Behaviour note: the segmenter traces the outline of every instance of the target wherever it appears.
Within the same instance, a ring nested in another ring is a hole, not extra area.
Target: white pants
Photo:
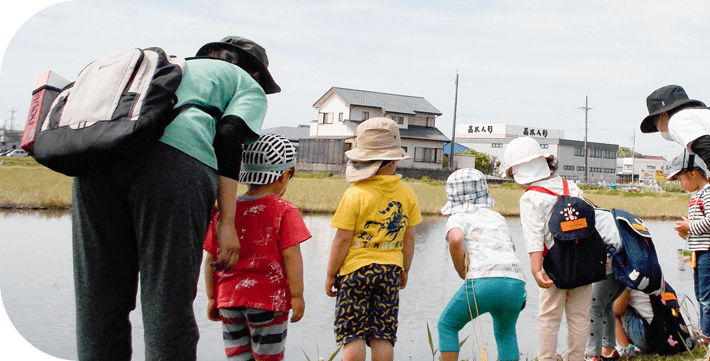
[[[559,329],[563,314],[566,313],[566,317],[568,329],[567,340],[567,348],[562,355],[564,361],[579,361],[584,360],[584,353],[589,323],[589,312],[593,288],[589,285],[567,290],[559,289],[554,285],[549,288],[540,288],[539,299],[539,311],[537,331],[539,339],[538,360],[556,360]]]

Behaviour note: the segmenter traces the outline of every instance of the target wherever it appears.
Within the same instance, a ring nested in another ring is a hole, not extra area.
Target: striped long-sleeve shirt
[[[690,227],[688,239],[688,249],[692,251],[710,250],[710,214],[707,213],[710,212],[710,182],[692,196],[688,204],[688,216]]]

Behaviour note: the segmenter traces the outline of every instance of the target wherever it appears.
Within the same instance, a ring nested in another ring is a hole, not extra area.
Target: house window
[[[540,144],[541,149],[548,149],[549,145],[547,144]]]
[[[406,154],[407,151],[407,147],[405,146],[401,146],[401,147],[404,151]]]
[[[604,168],[603,171],[605,173],[615,173],[615,169],[613,168]]]
[[[437,148],[429,148],[415,147],[415,155],[414,160],[420,162],[437,163],[437,158],[438,160],[440,154],[443,154],[443,149]]]
[[[572,170],[572,171],[576,168],[572,165],[564,165],[563,168],[565,170]]]
[[[434,117],[427,117],[426,120],[426,126],[429,127],[435,127],[435,122]]]
[[[584,148],[578,147],[576,147],[575,150],[574,155],[577,156],[584,156]]]
[[[364,111],[362,113],[362,119],[363,121],[368,119],[370,118],[369,113],[370,112]]]
[[[398,124],[404,124],[404,117],[400,116],[393,116],[395,115],[389,117]]]
[[[577,166],[577,170],[580,171],[585,171],[585,167],[583,166]]]
[[[591,149],[591,154],[589,155],[593,158],[601,158],[602,156],[602,150],[600,149]]]
[[[332,124],[333,120],[333,113],[323,113],[323,124]]]
[[[493,143],[491,144],[492,148],[503,148],[503,144],[501,143]]]
[[[596,167],[590,167],[590,172],[602,173],[600,172],[602,172],[602,168]]]
[[[339,114],[338,120],[339,122],[343,122],[344,118],[344,114],[345,113],[341,112]]]

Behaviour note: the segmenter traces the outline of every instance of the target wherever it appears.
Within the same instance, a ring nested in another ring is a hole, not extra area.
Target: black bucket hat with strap
[[[260,74],[259,83],[267,94],[279,93],[282,89],[274,80],[268,69],[269,61],[264,48],[251,40],[236,36],[227,36],[218,42],[214,42],[206,44],[200,48],[196,54],[197,57],[203,57],[208,55],[211,50],[218,49],[227,49],[241,55],[245,55],[250,59],[253,66],[257,67]]]
[[[706,105],[703,102],[696,100],[689,99],[685,91],[681,86],[675,85],[669,85],[658,89],[648,96],[646,101],[649,115],[645,117],[640,126],[642,133],[648,133],[659,132],[654,122],[655,118],[663,112],[667,112],[686,104],[690,104],[703,107]]]

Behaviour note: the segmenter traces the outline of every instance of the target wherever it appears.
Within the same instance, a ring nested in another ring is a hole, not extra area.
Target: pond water
[[[75,322],[71,245],[71,221],[67,214],[51,215],[40,213],[1,213],[0,228],[3,232],[0,279],[2,302],[11,321],[20,334],[39,350],[63,359],[76,359]],[[437,339],[436,324],[440,313],[462,284],[452,265],[444,237],[445,217],[429,217],[417,227],[414,259],[407,288],[401,292],[398,340],[395,347],[395,360],[421,360],[432,357],[426,330],[428,323],[436,347]],[[324,290],[324,280],[331,243],[336,230],[329,226],[330,216],[305,216],[305,222],[314,237],[301,245],[304,261],[306,313],[302,321],[289,325],[286,354],[287,359],[306,359],[317,360],[318,355],[327,358],[336,348],[333,333],[334,298],[326,297]],[[652,233],[665,276],[682,298],[687,295],[687,304],[692,313],[689,322],[697,323],[693,290],[692,271],[687,264],[682,271],[677,260],[677,250],[685,245],[672,229],[673,221],[647,221],[647,225]],[[526,254],[519,219],[507,218],[508,222],[526,273],[528,299],[526,309],[521,313],[517,326],[519,345],[523,358],[535,358],[537,350],[536,324],[538,301],[538,288],[529,272],[529,258]],[[198,295],[194,304],[201,335],[198,351],[198,360],[225,360],[219,323],[209,321],[205,316],[206,302],[204,284],[200,281]],[[497,354],[490,316],[484,315],[474,331],[470,323],[460,334],[461,339],[471,336],[462,349],[461,357],[475,359],[479,346],[485,347],[490,359],[494,359]],[[139,302],[137,312],[132,312],[134,360],[144,360],[143,335]],[[563,322],[560,333],[558,353],[565,349],[566,327]],[[474,338],[480,340],[474,346]]]

